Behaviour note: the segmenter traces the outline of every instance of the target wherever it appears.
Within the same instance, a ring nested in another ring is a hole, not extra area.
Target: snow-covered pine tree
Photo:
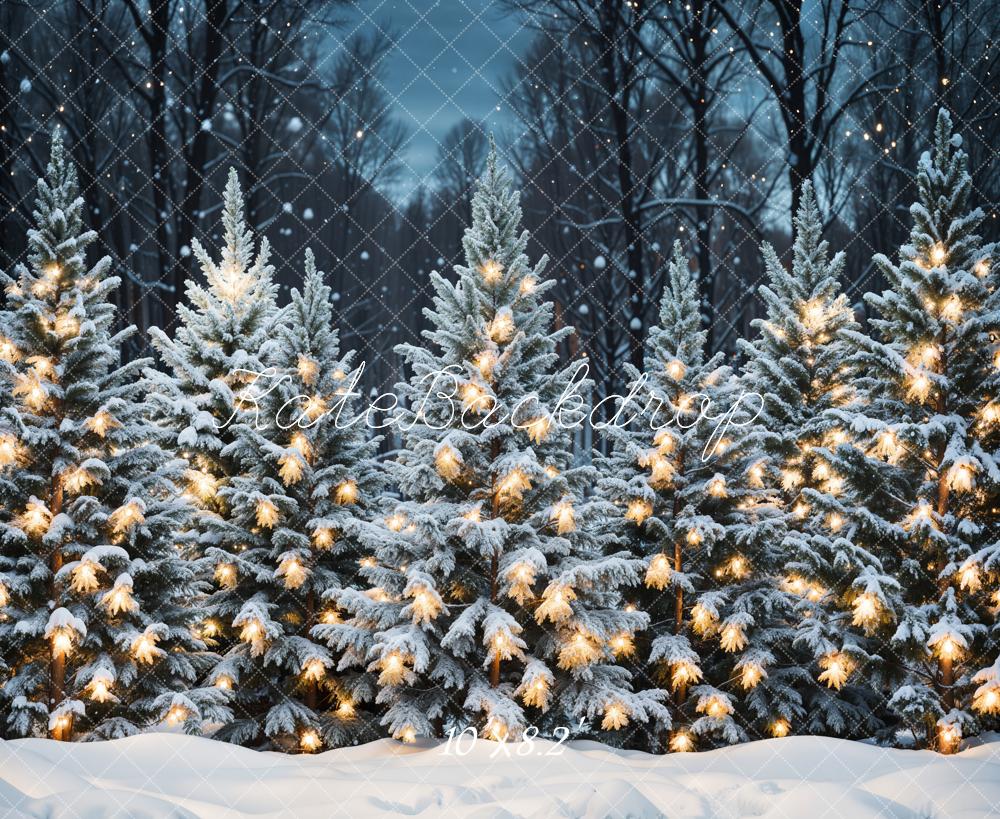
[[[1,692],[8,707],[8,729],[15,735],[37,735],[47,730],[56,739],[128,736],[162,719],[196,730],[202,720],[224,721],[229,715],[219,691],[191,687],[214,660],[191,630],[201,613],[188,605],[199,589],[191,565],[181,557],[190,508],[176,487],[184,466],[164,452],[162,431],[144,418],[142,360],[119,365],[119,345],[134,329],[113,333],[114,309],[108,298],[120,281],[109,275],[109,257],[88,268],[84,254],[97,235],[85,229],[76,175],[57,130],[45,179],[40,179],[27,265],[19,265],[14,277],[2,275],[9,303],[0,323],[0,380],[7,383],[13,400],[0,410],[0,507],[7,511],[0,521],[0,598],[4,605],[0,625],[2,653],[11,670]]]
[[[630,385],[646,376],[635,405],[628,407],[620,423],[604,428],[612,445],[609,455],[598,462],[601,475],[597,493],[616,507],[615,521],[631,552],[642,557],[646,571],[641,586],[628,594],[630,603],[649,615],[653,625],[638,636],[639,664],[648,656],[653,680],[672,690],[677,718],[668,746],[675,751],[693,750],[698,734],[711,734],[733,743],[744,735],[732,717],[733,701],[722,688],[732,668],[727,667],[719,680],[705,677],[706,660],[719,654],[711,621],[718,611],[720,592],[712,571],[728,558],[727,572],[741,579],[749,564],[743,557],[727,553],[725,520],[733,514],[734,495],[727,475],[732,442],[721,418],[738,400],[729,369],[722,364],[722,353],[706,359],[706,333],[701,327],[697,279],[676,242],[661,303],[659,324],[648,331],[643,375],[626,363],[625,372]],[[755,685],[761,676],[756,665],[745,668],[742,678]]]
[[[855,488],[855,507],[848,512],[864,524],[856,540],[880,550],[887,569],[901,582],[904,605],[891,645],[900,677],[889,704],[920,745],[955,751],[962,737],[979,729],[973,711],[994,717],[1000,710],[997,680],[990,670],[997,657],[995,580],[1000,567],[995,513],[1000,475],[995,458],[1000,412],[997,371],[1000,307],[992,244],[985,244],[976,231],[984,215],[969,205],[972,183],[960,137],[953,133],[950,115],[942,109],[937,118],[934,151],[921,156],[917,172],[918,200],[909,209],[914,222],[909,242],[901,248],[898,265],[880,254],[874,259],[889,288],[880,295],[867,294],[877,339],[849,329],[843,332],[855,348],[849,363],[864,400],[852,411],[840,410],[841,423],[866,443],[864,451],[840,445],[829,462],[832,468]]]
[[[843,333],[859,329],[840,283],[845,260],[843,254],[829,255],[828,245],[821,237],[823,224],[812,186],[806,182],[795,221],[795,238],[790,269],[784,268],[770,244],[762,248],[769,282],[760,288],[767,316],[756,323],[762,333],[754,342],[740,342],[745,355],[744,384],[764,397],[763,411],[744,441],[749,451],[758,453],[752,476],[769,491],[781,533],[771,568],[781,590],[797,602],[789,609],[787,595],[775,614],[790,617],[795,629],[795,645],[783,640],[769,648],[773,670],[767,683],[786,686],[779,695],[765,684],[750,704],[756,712],[771,708],[778,731],[869,735],[881,726],[876,712],[882,700],[875,684],[880,661],[874,636],[892,624],[898,609],[899,586],[868,547],[854,511],[862,499],[844,489],[845,479],[822,453],[850,441],[849,431],[832,410],[854,408],[856,399],[845,363],[850,353]]]
[[[197,241],[191,243],[206,278],[205,286],[192,280],[186,288],[190,304],[178,307],[179,324],[174,340],[157,327],[149,331],[167,371],[146,370],[153,386],[149,399],[161,424],[172,431],[173,443],[187,463],[184,479],[188,500],[195,505],[193,546],[188,555],[220,589],[232,583],[226,567],[238,574],[235,564],[246,545],[255,541],[257,525],[246,526],[241,510],[232,510],[225,492],[235,478],[247,474],[245,465],[231,447],[238,438],[238,426],[248,416],[255,417],[253,396],[267,389],[263,362],[276,314],[276,292],[267,239],[262,239],[255,257],[253,235],[244,221],[242,195],[236,172],[231,169],[225,190],[222,217],[224,248],[218,265]],[[200,634],[223,653],[240,641],[245,625],[234,622],[228,604],[221,611],[216,597],[207,606]],[[219,672],[210,680],[220,691],[229,692],[235,680]]]
[[[378,701],[387,707],[383,719],[393,736],[406,740],[473,725],[489,738],[519,737],[530,724],[550,733],[558,724],[574,730],[580,719],[594,720],[605,737],[635,721],[670,720],[660,690],[633,692],[630,672],[614,658],[630,652],[635,633],[647,625],[648,616],[626,609],[618,587],[639,579],[642,562],[613,550],[613,541],[599,525],[607,504],[582,498],[593,471],[572,465],[569,422],[579,419],[558,401],[573,379],[573,367],[558,367],[556,346],[571,330],[551,331],[552,305],[539,298],[553,283],[541,280],[545,259],[529,268],[518,200],[492,150],[473,201],[473,223],[464,236],[466,266],[457,266],[455,283],[431,273],[436,295],[426,336],[431,348],[404,345],[400,350],[412,369],[411,381],[398,386],[408,408],[400,413],[405,448],[392,472],[407,500],[391,511],[381,544],[363,562],[372,590],[340,590],[332,598],[350,617],[343,625],[321,625],[314,629],[378,675]]]
[[[290,304],[281,312],[266,363],[274,374],[260,390],[256,415],[238,426],[236,441],[223,449],[222,456],[242,463],[242,471],[218,492],[228,516],[207,520],[208,529],[221,544],[240,538],[242,548],[235,554],[218,545],[206,549],[220,587],[208,600],[215,617],[240,629],[240,639],[211,674],[232,687],[236,720],[220,729],[219,738],[245,743],[270,742],[284,748],[294,742],[304,751],[346,743],[367,731],[372,738],[377,721],[359,713],[357,702],[373,698],[373,676],[355,672],[335,673],[336,657],[310,634],[314,625],[338,621],[337,610],[324,604],[323,594],[357,582],[367,526],[360,525],[380,498],[381,471],[374,457],[378,442],[370,438],[364,416],[358,416],[350,390],[351,353],[341,359],[337,332],[333,331],[330,294],[311,252],[307,252],[303,290],[293,290]]]

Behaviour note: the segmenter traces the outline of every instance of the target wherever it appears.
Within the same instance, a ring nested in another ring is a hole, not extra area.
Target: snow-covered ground
[[[856,819],[875,816],[949,819],[994,816],[1000,812],[1000,737],[949,758],[926,752],[893,751],[833,739],[796,737],[758,742],[720,751],[662,757],[581,742],[561,747],[541,742],[522,748],[480,742],[465,755],[447,754],[444,744],[404,745],[388,740],[311,756],[260,753],[207,740],[176,735],[153,735],[95,744],[62,744],[42,739],[0,743],[0,814],[7,816],[70,817],[313,817],[452,816],[475,817],[727,817],[748,816]]]

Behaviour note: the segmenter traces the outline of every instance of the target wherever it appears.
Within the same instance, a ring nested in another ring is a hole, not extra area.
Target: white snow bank
[[[466,817],[735,817],[740,816],[857,819],[878,816],[934,819],[995,816],[1000,800],[1000,737],[949,758],[926,752],[897,751],[826,738],[793,737],[752,743],[725,750],[664,757],[610,749],[597,743],[579,742],[560,747],[538,740],[529,748],[508,744],[509,757],[499,745],[481,740],[466,756],[446,755],[443,742],[405,746],[390,740],[310,756],[261,753],[205,739],[160,733],[103,743],[67,744],[35,739],[0,743],[0,814],[7,816],[60,817],[307,817],[459,816]]]

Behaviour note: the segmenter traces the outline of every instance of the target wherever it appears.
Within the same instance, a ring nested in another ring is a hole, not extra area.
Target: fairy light
[[[565,534],[573,532],[576,528],[575,523],[575,515],[572,503],[568,500],[562,500],[553,506],[550,515],[550,521],[556,524],[557,534]]]
[[[47,532],[52,519],[52,515],[45,505],[39,501],[33,500],[26,504],[25,510],[18,519],[18,524],[28,535],[37,537]]]
[[[662,454],[667,454],[673,451],[676,443],[672,434],[666,428],[661,428],[655,434],[653,440],[654,445],[659,449]]]
[[[805,302],[802,306],[802,319],[803,323],[808,330],[814,332],[822,327],[825,322],[825,310],[823,304],[818,299]]]
[[[666,372],[669,377],[675,381],[680,381],[686,373],[686,367],[683,362],[675,358],[670,361],[666,366]]]
[[[348,699],[344,699],[340,701],[335,713],[340,719],[350,719],[354,717],[356,713],[355,705]]]
[[[53,329],[61,338],[65,339],[79,335],[80,323],[76,317],[67,313],[63,313],[56,318],[53,324]]]
[[[311,386],[317,377],[319,368],[317,362],[313,359],[305,355],[300,354],[297,359],[297,371],[300,379],[306,386]]]
[[[20,353],[13,340],[3,335],[0,335],[0,360],[10,364],[18,363],[20,357]]]
[[[666,554],[661,553],[654,556],[651,560],[645,576],[645,586],[658,590],[662,590],[668,586],[671,578],[672,571],[669,559]]]
[[[728,623],[723,626],[720,635],[720,646],[724,651],[732,653],[741,650],[747,646],[747,638],[743,624]]]
[[[181,705],[173,705],[168,711],[165,720],[167,725],[172,726],[177,726],[187,720],[190,715],[188,709]]]
[[[931,261],[934,266],[938,266],[943,265],[947,257],[947,252],[944,246],[940,243],[935,243],[930,250],[929,256]]]
[[[718,615],[711,610],[699,603],[694,606],[691,611],[692,621],[692,625],[696,633],[704,637],[713,631],[718,619]]]
[[[111,532],[115,535],[119,536],[123,535],[133,527],[144,522],[145,518],[139,501],[132,500],[117,508],[109,517],[108,522]]]
[[[386,517],[385,521],[387,528],[394,532],[401,532],[407,522],[406,516],[401,513],[397,512]]]
[[[696,528],[690,528],[685,537],[686,542],[691,546],[695,547],[700,545],[703,541],[703,536],[700,530]]]
[[[463,407],[463,411],[471,411],[477,413],[486,411],[489,407],[490,399],[484,390],[476,384],[472,382],[465,383],[461,390],[461,395]]]
[[[698,702],[696,710],[714,719],[721,719],[726,717],[732,713],[732,706],[727,700],[715,695],[711,695]]]
[[[356,503],[359,496],[357,484],[354,480],[346,480],[337,485],[335,492],[335,502],[339,505],[351,505]]]
[[[854,599],[852,621],[853,625],[860,626],[868,631],[879,622],[881,618],[881,604],[877,596],[871,593],[866,592],[859,595]]]
[[[379,685],[386,686],[392,686],[397,685],[404,681],[406,674],[406,669],[403,656],[398,652],[393,651],[389,653],[382,659],[381,666],[381,672],[378,679]]]
[[[256,508],[256,521],[258,526],[265,528],[273,528],[278,521],[279,517],[279,512],[277,507],[269,498],[262,498],[257,501]]]
[[[89,594],[96,590],[100,585],[97,577],[98,570],[102,568],[100,564],[84,558],[71,572],[71,586],[76,593],[81,594]]]
[[[515,469],[504,477],[497,487],[497,492],[502,499],[510,501],[520,501],[523,496],[523,492],[531,488],[531,482],[527,475],[519,469]]]
[[[461,460],[456,450],[449,445],[446,444],[439,447],[435,455],[435,466],[438,473],[444,480],[451,482],[458,478],[461,473]]]
[[[982,586],[981,574],[976,563],[972,562],[966,562],[960,569],[958,575],[960,584],[960,588],[972,594],[976,593]]]
[[[572,670],[592,663],[600,657],[600,652],[591,637],[581,629],[570,639],[564,642],[560,649],[558,666],[563,669]]]
[[[7,434],[0,434],[0,469],[15,465],[22,459],[22,455],[23,449],[14,436]]]
[[[0,583],[0,608],[6,607],[10,602],[10,590],[6,584]]]
[[[156,645],[159,639],[157,635],[153,633],[147,632],[140,635],[132,642],[131,647],[132,654],[138,662],[143,663],[151,664],[155,661],[157,650]]]
[[[104,703],[114,699],[111,689],[113,682],[113,678],[105,672],[98,672],[91,680],[88,693],[90,698],[96,702],[100,703]]]
[[[782,488],[786,491],[793,491],[802,484],[803,478],[802,473],[795,469],[784,469],[782,472]]]
[[[489,336],[495,343],[500,344],[507,342],[514,335],[515,327],[510,309],[504,308],[496,314],[487,327],[487,332]]]
[[[936,524],[933,518],[933,513],[930,504],[922,500],[917,505],[904,524],[907,529],[927,523],[936,528]]]
[[[531,276],[525,276],[521,281],[519,288],[521,295],[524,296],[531,295],[535,290],[537,286],[537,280]]]
[[[300,736],[300,748],[307,753],[312,753],[318,750],[322,747],[322,739],[315,729],[310,728],[303,731]]]
[[[479,265],[479,271],[485,283],[489,285],[493,285],[499,282],[504,268],[499,262],[491,258],[484,261]]]
[[[950,488],[955,491],[960,493],[973,491],[975,471],[971,464],[961,463],[953,466],[948,475],[948,483]]]
[[[73,649],[74,645],[74,637],[76,632],[69,627],[61,626],[52,630],[50,634],[53,654],[58,657],[64,657],[69,655]]]
[[[718,498],[726,498],[728,493],[725,478],[717,475],[708,482],[707,491],[710,496]]]
[[[964,641],[949,634],[945,634],[937,637],[928,644],[939,658],[946,661],[951,661],[960,660],[963,655],[965,650]]]
[[[612,653],[615,657],[627,657],[632,655],[635,651],[634,641],[631,634],[623,632],[613,636],[609,642]]]
[[[543,676],[538,676],[531,680],[524,688],[522,696],[525,705],[532,706],[543,709],[547,708],[550,692],[548,679]]]
[[[694,741],[690,733],[682,730],[674,733],[671,737],[669,744],[670,750],[677,753],[687,753],[693,751],[695,746]]]
[[[749,485],[752,487],[757,488],[764,487],[765,464],[762,462],[757,462],[750,466],[747,473]]]
[[[287,454],[280,457],[278,463],[280,467],[279,472],[280,477],[285,486],[291,486],[301,481],[304,473],[302,459],[297,455],[291,454]]]
[[[290,436],[289,446],[297,452],[308,462],[313,458],[314,454],[313,448],[308,438],[304,432],[300,431],[296,431]]]
[[[887,429],[880,432],[876,439],[875,453],[878,457],[885,458],[890,464],[894,464],[900,456],[901,450],[900,444],[896,433],[892,430]]]
[[[369,569],[377,567],[377,562],[375,558],[371,556],[368,556],[363,558],[359,559],[359,565],[363,568]]]
[[[414,622],[419,623],[424,623],[429,622],[438,616],[442,608],[442,605],[437,595],[433,594],[427,586],[421,586],[413,590],[411,608],[413,616]]]
[[[958,749],[962,736],[960,725],[953,723],[939,725],[939,745],[943,753],[951,753]]]
[[[315,394],[307,398],[303,406],[303,414],[311,421],[315,421],[327,413],[327,404],[324,398],[320,394]]]
[[[399,737],[404,744],[413,744],[416,740],[416,730],[411,726],[406,726],[400,733]]]
[[[304,663],[301,670],[303,680],[313,682],[319,682],[326,676],[326,665],[320,658],[311,658]]]
[[[213,685],[221,690],[232,690],[234,685],[234,680],[229,676],[220,673],[214,680]]]
[[[809,507],[804,501],[800,501],[795,504],[792,510],[793,517],[799,520],[805,519],[809,512]]]
[[[312,538],[313,544],[316,548],[321,550],[328,549],[334,544],[334,534],[333,530],[327,527],[318,527],[313,531]]]
[[[671,679],[671,687],[675,691],[697,682],[702,679],[703,673],[699,666],[687,659],[680,659],[673,662],[670,669]]]
[[[547,436],[551,427],[551,420],[546,416],[539,416],[527,422],[524,426],[525,431],[531,440],[536,444],[540,444]]]
[[[993,715],[1000,714],[1000,682],[994,680],[989,683],[979,688],[975,693],[973,699],[973,707],[978,713]]]
[[[478,369],[482,377],[487,380],[491,379],[495,367],[498,362],[497,355],[488,349],[480,352],[474,357],[473,362]]]
[[[622,703],[616,701],[611,703],[606,706],[601,726],[605,730],[618,730],[628,725],[630,713],[629,709]]]
[[[572,615],[573,611],[570,602],[576,599],[576,594],[570,586],[562,584],[551,584],[544,590],[542,600],[535,613],[537,622],[542,623],[547,619],[556,622],[564,620]]]
[[[44,408],[47,402],[47,395],[45,389],[36,375],[26,373],[18,374],[12,393],[16,397],[23,397],[26,406],[30,409],[37,412]]]
[[[842,652],[834,652],[824,656],[819,660],[819,664],[823,671],[818,678],[819,682],[825,683],[831,688],[837,690],[841,689],[855,668],[855,663],[850,657]]]
[[[310,572],[297,556],[289,556],[281,559],[276,575],[284,577],[284,584],[287,589],[295,589],[300,587],[305,583],[309,576]]]
[[[957,294],[951,294],[942,304],[940,310],[941,317],[952,323],[960,321],[964,307],[960,298]]]
[[[989,259],[984,259],[977,262],[973,267],[974,273],[980,278],[984,278],[990,271]]]
[[[765,676],[765,672],[763,668],[760,664],[753,662],[746,662],[740,668],[741,673],[740,680],[742,687],[746,690],[750,690],[757,686]]]
[[[829,529],[836,534],[844,525],[844,519],[838,512],[831,512],[828,516],[827,524]]]
[[[625,518],[634,522],[640,527],[653,513],[653,508],[651,502],[641,499],[633,499],[628,505],[625,514]]]
[[[790,722],[784,718],[780,718],[770,723],[769,730],[772,736],[776,738],[782,738],[788,736],[791,730]]]
[[[116,582],[115,586],[101,598],[101,603],[107,608],[109,615],[114,616],[121,612],[132,612],[138,609],[138,604],[132,596],[133,587],[130,579],[124,579],[120,577]]]

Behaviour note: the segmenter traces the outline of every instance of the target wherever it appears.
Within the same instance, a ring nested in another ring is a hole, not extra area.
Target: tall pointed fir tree
[[[898,609],[899,586],[876,556],[877,543],[868,539],[864,520],[855,513],[862,500],[845,489],[845,478],[823,453],[849,442],[850,432],[836,411],[853,409],[858,405],[846,364],[849,352],[843,333],[859,329],[840,283],[845,260],[843,254],[829,255],[827,242],[821,240],[822,220],[811,185],[806,183],[795,220],[795,238],[790,269],[785,269],[771,246],[762,248],[769,282],[760,288],[767,316],[757,323],[762,334],[753,342],[740,343],[747,360],[742,377],[746,388],[763,396],[763,411],[743,443],[755,459],[746,477],[765,488],[776,515],[778,549],[771,564],[780,598],[774,615],[787,618],[794,631],[781,632],[781,642],[769,648],[772,670],[758,700],[750,703],[756,712],[771,707],[780,730],[867,736],[882,726],[877,712],[882,702],[874,684],[881,670],[877,635],[892,624]]]
[[[196,240],[192,245],[206,278],[204,285],[192,280],[186,288],[190,304],[178,307],[179,324],[174,340],[157,327],[150,330],[152,341],[165,366],[165,371],[146,370],[152,385],[149,399],[156,417],[172,434],[172,442],[185,460],[184,492],[195,509],[191,534],[194,542],[187,554],[217,586],[228,586],[227,575],[215,572],[226,554],[232,562],[257,535],[243,524],[242,510],[233,510],[223,489],[230,488],[234,478],[246,474],[244,464],[230,448],[237,440],[239,423],[254,410],[253,402],[242,401],[244,395],[266,387],[257,375],[265,371],[264,357],[276,314],[275,287],[267,240],[263,239],[255,257],[253,235],[244,222],[242,194],[236,172],[231,170],[225,190],[222,217],[225,245],[218,265]],[[214,598],[206,609],[199,634],[223,654],[239,639],[244,627],[233,623],[228,609],[220,611]],[[233,680],[219,673],[211,680],[221,693],[231,692]]]
[[[367,551],[365,518],[378,500],[382,482],[375,456],[378,441],[369,437],[364,415],[357,414],[350,388],[350,354],[341,359],[337,334],[332,328],[330,292],[308,251],[303,291],[293,290],[290,305],[281,312],[267,359],[269,379],[255,390],[255,411],[238,426],[236,440],[222,450],[223,457],[241,462],[243,470],[218,492],[229,514],[206,521],[212,541],[223,544],[240,541],[236,554],[218,544],[205,550],[219,587],[209,600],[215,618],[239,631],[239,639],[212,673],[217,682],[232,687],[236,719],[217,734],[222,739],[288,747],[292,742],[306,752],[376,734],[376,720],[359,712],[358,702],[373,699],[373,677],[355,672],[336,673],[336,657],[310,634],[314,626],[338,621],[337,609],[324,604],[323,594],[358,581],[359,560]]]
[[[630,603],[651,617],[652,628],[640,635],[638,663],[644,664],[647,656],[652,680],[671,689],[676,718],[668,748],[677,751],[692,751],[699,735],[734,743],[745,735],[733,717],[733,698],[723,689],[730,675],[729,663],[721,676],[711,678],[705,673],[719,653],[716,621],[722,596],[718,581],[722,576],[742,578],[751,564],[728,546],[726,522],[736,510],[728,457],[735,428],[727,428],[726,413],[743,405],[721,353],[706,359],[706,333],[701,327],[697,282],[679,243],[675,243],[660,308],[660,323],[649,331],[643,374],[626,364],[626,375],[637,395],[615,423],[605,427],[612,451],[598,463],[602,476],[597,493],[615,505],[614,520],[632,552],[642,557],[645,568],[643,582],[630,597]],[[761,665],[746,659],[736,672],[750,685],[762,678]]]
[[[1000,473],[996,460],[1000,407],[997,370],[1000,330],[994,244],[985,244],[976,231],[984,215],[969,205],[972,184],[960,136],[953,134],[950,116],[943,109],[937,118],[934,151],[920,157],[917,176],[918,199],[909,209],[914,222],[909,242],[901,248],[898,265],[879,254],[874,259],[889,288],[880,295],[867,294],[877,339],[849,330],[843,332],[855,348],[849,363],[865,401],[852,412],[842,411],[843,422],[866,439],[864,451],[838,446],[830,466],[856,488],[862,542],[884,552],[887,566],[902,585],[904,606],[890,644],[899,677],[889,703],[919,744],[950,752],[980,725],[975,712],[993,720],[1000,711],[1000,685],[997,681],[996,586],[1000,565],[996,518]]]
[[[638,580],[641,562],[608,548],[614,545],[597,524],[607,505],[583,500],[582,490],[593,475],[589,468],[572,467],[570,422],[580,419],[576,401],[558,402],[573,380],[573,367],[557,367],[557,345],[571,330],[551,331],[552,305],[539,298],[552,284],[541,279],[545,260],[529,268],[518,200],[492,151],[473,201],[473,223],[463,239],[467,266],[457,266],[455,283],[432,273],[436,295],[426,338],[434,348],[400,347],[412,370],[411,381],[398,386],[408,408],[398,414],[405,446],[392,472],[407,500],[390,510],[381,544],[363,560],[369,591],[343,590],[331,595],[349,619],[314,629],[359,664],[378,674],[378,701],[386,706],[383,720],[393,736],[406,740],[472,726],[490,738],[520,737],[531,724],[548,732],[592,719],[597,734],[609,737],[630,724],[670,719],[659,690],[633,692],[629,671],[615,659],[631,651],[635,633],[647,625],[647,615],[626,610],[619,586]]]
[[[9,304],[0,321],[0,377],[13,400],[0,409],[0,506],[7,512],[0,520],[0,598],[4,605],[0,622],[0,646],[10,670],[1,693],[8,706],[7,728],[15,735],[38,735],[47,730],[54,739],[125,737],[163,719],[196,730],[202,720],[223,721],[229,714],[217,690],[191,687],[213,660],[191,629],[200,613],[187,605],[199,590],[191,565],[181,557],[190,509],[175,485],[183,466],[163,451],[163,431],[144,418],[142,361],[119,365],[119,345],[134,329],[113,333],[114,309],[108,299],[120,280],[109,276],[110,258],[88,268],[84,252],[97,236],[85,228],[76,175],[57,130],[45,179],[40,179],[27,265],[19,265],[14,277],[3,276]]]

